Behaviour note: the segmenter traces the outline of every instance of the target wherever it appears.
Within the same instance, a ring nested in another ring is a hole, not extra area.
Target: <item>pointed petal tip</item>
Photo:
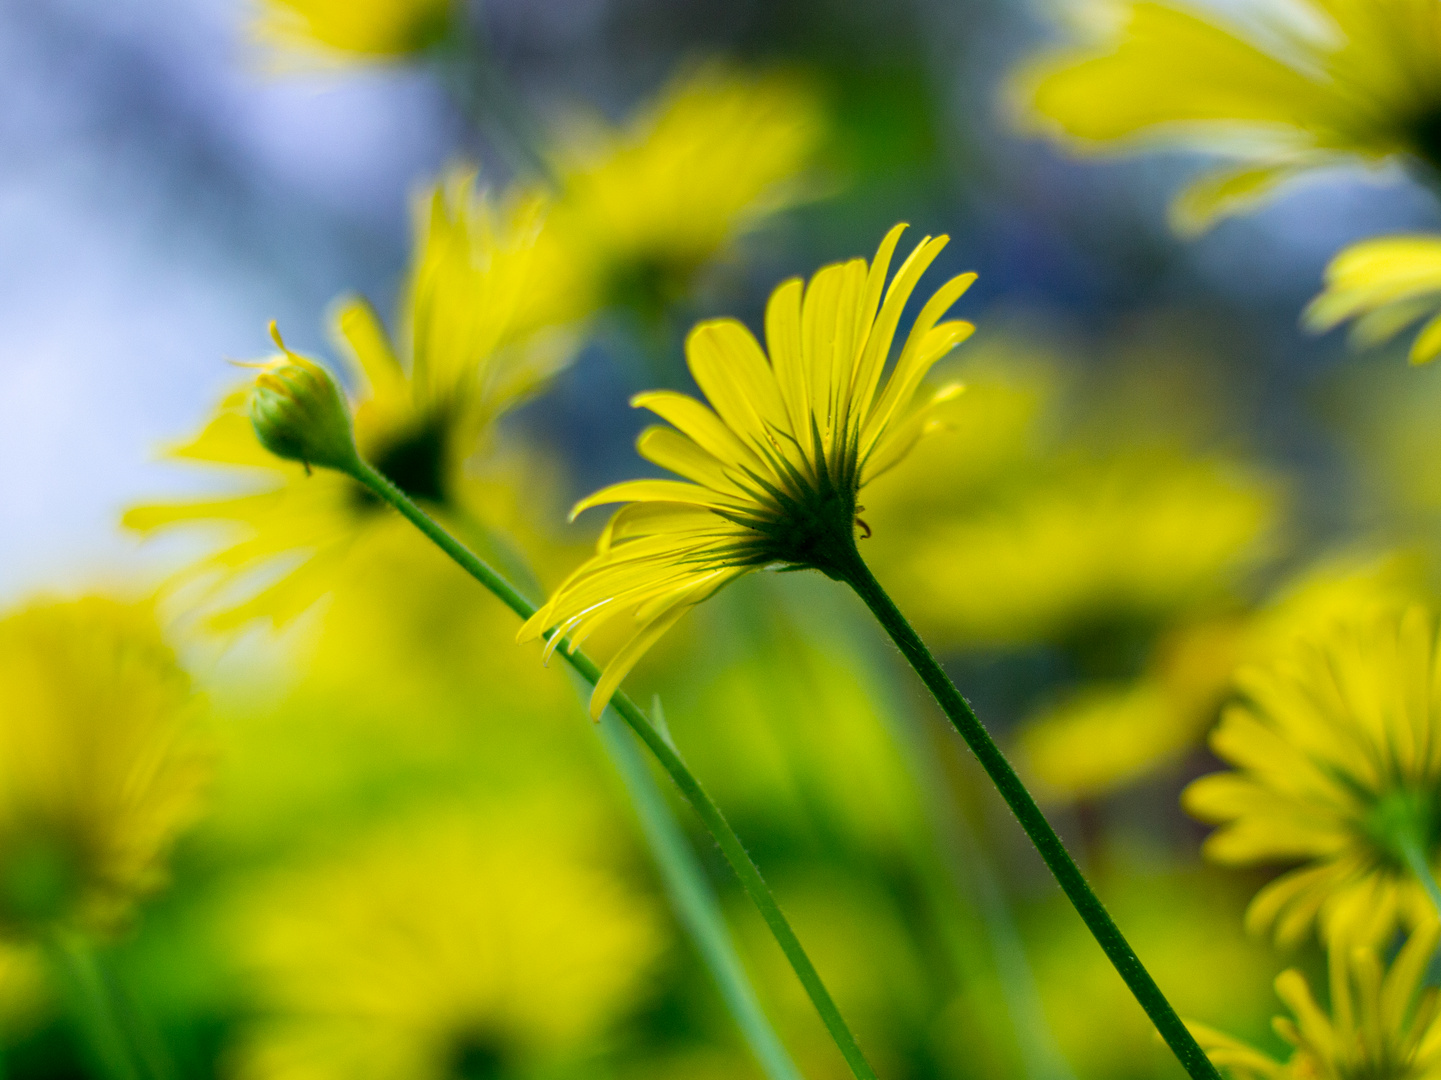
[[[603,698],[598,687],[593,693],[590,699],[589,708],[590,717],[593,722],[598,723],[612,695],[607,695]]]

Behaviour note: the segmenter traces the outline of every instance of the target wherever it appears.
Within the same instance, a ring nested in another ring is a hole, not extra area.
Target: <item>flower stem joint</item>
[[[333,376],[323,367],[287,349],[273,321],[269,332],[283,355],[262,364],[249,400],[249,416],[258,440],[270,452],[283,459],[299,461],[309,470],[312,464],[352,474],[359,463],[350,409]]]

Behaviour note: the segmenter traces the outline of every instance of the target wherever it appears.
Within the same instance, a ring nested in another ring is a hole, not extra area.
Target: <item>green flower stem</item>
[[[120,1007],[89,943],[72,933],[56,930],[46,939],[47,950],[65,983],[66,996],[81,1037],[109,1080],[151,1080],[128,1038]]]
[[[1416,830],[1405,830],[1398,840],[1399,847],[1408,867],[1425,890],[1440,915],[1441,913],[1441,887],[1438,883],[1434,871],[1426,854],[1425,845]]]
[[[877,1080],[845,1021],[744,846],[718,808],[670,744],[628,696],[618,691],[610,704],[660,762],[710,832],[783,951],[856,1079]],[[395,508],[466,571],[519,616],[527,619],[537,610],[518,591],[416,505],[403,492],[369,464],[357,458],[352,476]],[[601,669],[581,650],[570,651],[563,642],[556,651],[592,687],[601,678]]]
[[[699,863],[633,741],[613,708],[606,708],[599,725],[600,737],[628,788],[645,836],[655,856],[674,908],[714,978],[724,1000],[769,1080],[802,1080],[800,1074],[762,1010],[727,931],[718,904]]]
[[[841,579],[852,586],[915,670],[986,771],[1067,896],[1150,1019],[1193,1080],[1219,1080],[1219,1074],[1132,949],[1062,843],[1016,772],[933,655],[874,577],[857,551],[839,571]]]

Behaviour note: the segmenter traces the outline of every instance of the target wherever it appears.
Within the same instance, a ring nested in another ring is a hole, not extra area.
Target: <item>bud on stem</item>
[[[307,467],[315,465],[354,475],[359,463],[349,406],[336,382],[325,368],[295,353],[285,345],[274,321],[270,322],[270,335],[284,355],[262,364],[249,400],[249,416],[259,442],[277,457],[301,462]]]

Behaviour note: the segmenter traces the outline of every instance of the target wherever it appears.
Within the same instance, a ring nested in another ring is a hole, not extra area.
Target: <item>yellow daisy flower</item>
[[[545,280],[534,260],[545,208],[539,197],[519,196],[500,206],[474,193],[474,176],[457,172],[431,190],[419,204],[416,253],[405,291],[398,340],[387,333],[370,306],[358,298],[343,302],[334,317],[335,330],[360,392],[354,427],[361,453],[408,493],[439,514],[478,517],[465,467],[496,418],[542,388],[572,358],[576,338],[553,324],[571,316],[568,301],[538,287]],[[363,572],[377,557],[430,548],[358,484],[342,474],[279,459],[259,445],[247,413],[249,385],[228,395],[198,438],[170,452],[173,458],[224,467],[254,479],[256,490],[239,496],[196,502],[135,507],[124,516],[126,526],[145,532],[182,524],[222,525],[234,539],[192,570],[221,590],[214,625],[227,628],[261,616],[283,624],[333,588],[339,575]]]
[[[1315,922],[1328,943],[1384,943],[1397,927],[1432,923],[1438,915],[1416,873],[1434,874],[1441,835],[1441,683],[1436,679],[1437,641],[1433,618],[1417,605],[1401,613],[1384,610],[1368,617],[1353,616],[1316,629],[1312,638],[1265,665],[1243,669],[1236,681],[1244,700],[1227,708],[1210,742],[1215,753],[1236,769],[1198,779],[1184,791],[1183,804],[1193,815],[1221,826],[1206,840],[1205,854],[1225,864],[1301,863],[1260,890],[1247,911],[1247,925],[1258,931],[1272,928],[1281,943],[1298,942]]]
[[[1182,193],[1173,209],[1177,227],[1193,232],[1268,195],[1280,184],[1309,170],[1359,161],[1373,165],[1400,157],[1441,166],[1441,8],[1429,0],[1299,0],[1288,8],[1254,14],[1249,24],[1178,5],[1141,0],[1123,0],[1108,7],[1097,40],[1041,60],[1023,71],[1018,88],[1028,122],[1084,152],[1111,152],[1171,142],[1216,150],[1240,158],[1242,163],[1208,173]]]
[[[295,871],[259,897],[238,925],[237,948],[267,1017],[242,1041],[233,1060],[241,1080],[446,1080],[451,1077],[494,1075],[584,1051],[609,1023],[635,1004],[664,938],[654,906],[608,870],[581,862],[544,833],[491,822],[481,825],[471,811],[416,821],[373,839],[349,856]]]
[[[609,486],[578,503],[572,514],[606,503],[627,503],[610,519],[594,556],[567,579],[519,633],[524,642],[555,628],[546,656],[566,637],[573,649],[606,624],[623,624],[627,641],[610,660],[592,695],[591,712],[597,718],[623,678],[651,645],[689,609],[741,575],[769,565],[842,574],[853,558],[858,492],[868,481],[898,463],[931,427],[934,406],[959,390],[954,384],[916,404],[922,381],[935,362],[974,330],[969,322],[939,320],[976,278],[972,273],[951,278],[923,307],[886,379],[887,361],[902,312],[920,278],[949,238],[923,238],[886,287],[890,263],[904,224],[889,231],[871,264],[859,258],[825,267],[807,283],[792,278],[772,292],[765,318],[769,358],[748,329],[735,319],[711,320],[694,327],[685,344],[690,371],[713,408],[682,394],[664,391],[641,394],[632,400],[675,426],[648,428],[637,441],[640,455],[688,480],[637,480]]]
[[[209,764],[194,731],[197,704],[187,677],[162,639],[151,609],[90,596],[75,602],[32,606],[0,618],[0,938],[22,941],[55,924],[91,933],[111,933],[123,924],[135,902],[164,884],[166,854],[177,835],[198,816]]]
[[[1414,235],[1371,239],[1349,246],[1333,259],[1326,271],[1325,290],[1308,307],[1303,318],[1310,328],[1322,332],[1354,318],[1352,339],[1360,348],[1383,344],[1424,318],[1425,322],[1411,347],[1410,360],[1414,365],[1429,362],[1441,353],[1441,237]]]
[[[1302,973],[1292,968],[1276,978],[1275,991],[1293,1015],[1273,1020],[1275,1031],[1294,1048],[1287,1062],[1280,1062],[1238,1040],[1199,1024],[1189,1025],[1213,1062],[1237,1080],[1413,1080],[1441,1075],[1441,1025],[1438,1021],[1438,990],[1422,985],[1438,941],[1435,927],[1416,930],[1386,970],[1372,949],[1333,947],[1329,952],[1330,1013],[1318,1005]]]
[[[310,53],[336,60],[392,60],[411,56],[439,44],[449,33],[461,10],[457,0],[260,0],[252,31],[259,41],[291,52]]]
[[[799,78],[778,73],[754,74],[711,64],[676,78],[658,97],[618,130],[600,122],[575,122],[559,137],[552,161],[560,188],[555,235],[563,237],[579,287],[594,290],[594,305],[630,304],[651,315],[686,294],[699,270],[768,218],[806,196],[804,176],[821,142],[826,127],[817,94]]]

